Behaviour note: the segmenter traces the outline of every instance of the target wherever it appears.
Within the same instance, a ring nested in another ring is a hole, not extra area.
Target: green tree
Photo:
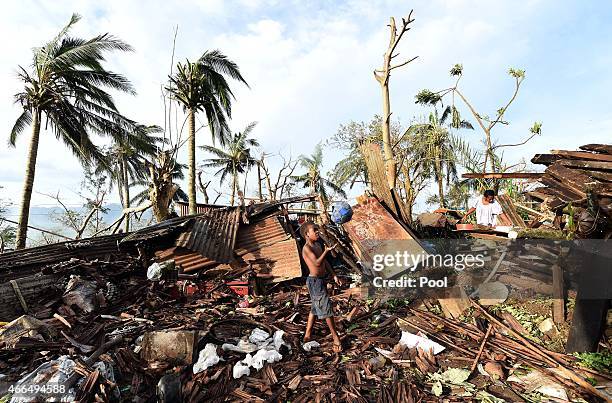
[[[451,179],[457,180],[457,159],[454,148],[452,146],[452,135],[449,129],[454,126],[456,128],[466,128],[473,129],[472,125],[468,122],[460,119],[458,113],[452,106],[447,106],[440,117],[436,108],[430,113],[426,122],[413,125],[407,130],[413,130],[416,135],[414,147],[417,151],[417,155],[422,159],[424,165],[424,169],[430,169],[434,174],[434,178],[438,186],[438,201],[441,207],[446,207],[444,192],[444,179],[448,187]],[[451,116],[455,117],[454,123],[448,122]]]
[[[5,248],[9,247],[13,247],[15,240],[15,227],[9,223],[4,221],[3,219],[8,207],[11,203],[0,198],[0,253],[4,252]],[[2,189],[1,185],[0,189]]]
[[[245,174],[254,166],[258,164],[258,160],[251,153],[251,147],[259,147],[258,141],[249,137],[249,136],[256,125],[255,121],[246,127],[243,131],[233,134],[225,145],[220,147],[208,146],[199,147],[217,157],[211,158],[205,160],[203,167],[219,168],[214,175],[216,176],[220,175],[220,183],[223,184],[228,175],[232,177],[232,190],[230,199],[230,203],[233,207],[236,192],[238,189],[238,174]]]
[[[299,159],[301,167],[306,169],[307,172],[301,175],[296,176],[292,176],[292,180],[297,184],[301,184],[303,188],[307,188],[311,194],[319,193],[323,202],[329,201],[329,190],[331,190],[343,197],[346,197],[346,194],[342,188],[327,178],[324,178],[321,172],[323,165],[323,154],[321,144],[318,144],[315,148],[313,153],[309,156],[301,155]]]
[[[137,125],[134,131],[124,133],[120,138],[116,138],[113,145],[107,150],[106,155],[108,162],[107,168],[112,180],[117,186],[119,191],[120,199],[123,209],[129,209],[131,205],[130,189],[135,181],[145,181],[147,176],[146,158],[153,159],[158,151],[158,145],[162,139],[154,135],[163,131],[159,126],[153,126]],[[129,216],[125,218],[124,227],[125,232],[129,232],[130,228],[130,220]]]
[[[30,125],[32,129],[16,242],[16,248],[25,248],[30,203],[35,174],[41,124],[43,117],[57,138],[62,140],[73,153],[86,165],[91,160],[101,160],[103,156],[99,149],[92,143],[90,134],[114,135],[132,127],[133,123],[119,113],[110,94],[105,91],[105,87],[133,94],[134,91],[129,81],[121,75],[106,70],[102,65],[105,53],[116,50],[123,51],[132,51],[130,46],[108,34],[99,35],[87,40],[68,36],[68,32],[80,17],[74,13],[67,25],[47,44],[33,50],[33,62],[29,71],[20,66],[18,76],[24,85],[23,91],[15,94],[15,102],[20,104],[24,110],[15,122],[10,134],[9,144],[14,146],[18,136]]]
[[[176,74],[170,77],[170,85],[166,88],[187,114],[188,126],[188,185],[187,192],[189,200],[189,214],[196,214],[196,146],[195,139],[196,131],[195,122],[196,114],[203,111],[206,115],[213,140],[218,139],[223,146],[229,134],[227,119],[231,118],[231,104],[234,97],[226,76],[243,83],[248,86],[237,65],[218,50],[206,51],[194,64],[188,60],[183,64],[178,62]]]
[[[147,172],[147,177],[143,179],[138,177],[130,186],[139,186],[145,188],[137,194],[131,199],[131,203],[136,205],[151,206],[153,209],[153,214],[158,223],[167,219],[170,214],[170,206],[173,201],[180,201],[184,202],[188,200],[187,194],[180,187],[176,182],[184,179],[184,171],[187,165],[177,163],[175,157],[175,153],[170,150],[159,151],[154,158],[146,159],[145,164]]]
[[[452,87],[436,92],[426,89],[419,92],[416,96],[416,102],[420,104],[428,105],[434,105],[441,101],[444,96],[451,95],[453,104],[453,111],[457,111],[454,108],[455,94],[466,106],[485,135],[485,152],[483,153],[484,161],[482,165],[482,172],[485,172],[488,163],[492,172],[499,172],[501,167],[496,164],[496,151],[504,147],[510,147],[523,145],[537,135],[541,134],[541,122],[535,122],[529,130],[531,134],[524,140],[515,144],[496,144],[491,132],[497,124],[507,125],[510,123],[504,118],[507,111],[511,104],[515,101],[521,86],[525,78],[525,71],[520,69],[510,68],[507,73],[514,79],[514,90],[509,98],[501,107],[497,109],[493,118],[478,112],[473,105],[464,94],[462,89],[460,89],[459,84],[463,74],[463,65],[457,64],[450,69],[450,76],[455,78],[455,82]],[[458,118],[458,112],[453,112],[453,124]]]
[[[376,142],[382,145],[382,118],[376,114],[370,122],[358,122],[352,121],[346,124],[341,125],[335,135],[326,142],[331,146],[337,149],[346,151],[347,155],[335,165],[330,179],[340,187],[348,186],[352,189],[355,184],[360,182],[366,184],[369,182],[367,168],[360,147],[364,142]],[[393,121],[391,124],[391,134],[397,138],[396,134],[400,131],[399,122]]]

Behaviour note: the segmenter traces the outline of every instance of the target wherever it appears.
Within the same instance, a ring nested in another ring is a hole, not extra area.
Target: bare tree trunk
[[[399,55],[395,51],[403,35],[410,29],[409,25],[414,21],[411,17],[413,11],[411,10],[407,19],[402,18],[402,24],[399,34],[397,29],[395,19],[391,16],[389,25],[390,31],[389,45],[384,55],[383,64],[382,68],[374,71],[374,76],[381,86],[383,102],[382,130],[383,152],[386,173],[389,189],[395,189],[397,178],[397,163],[394,158],[390,135],[390,123],[391,115],[389,89],[389,82],[391,71],[407,64],[416,59],[416,56],[403,62],[392,66],[392,59]]]
[[[188,187],[187,191],[189,204],[189,214],[196,214],[197,210],[196,203],[196,189],[195,185],[196,181],[195,162],[195,150],[196,146],[195,137],[195,110],[188,110],[188,129],[189,133],[188,150]]]
[[[446,207],[445,203],[444,192],[443,179],[444,181],[441,163],[439,156],[436,156],[435,162],[435,166],[438,185],[439,203],[441,208],[445,208]]]
[[[201,178],[202,172],[199,172],[198,175],[198,180],[201,192],[203,193],[204,200],[204,204],[208,204],[209,202],[209,198],[207,190],[207,188],[210,184],[211,183],[210,181],[205,184],[204,185]]]
[[[243,196],[246,197],[247,193],[247,184],[248,170],[246,171],[245,172],[244,184],[243,189]]]
[[[130,189],[129,178],[125,156],[122,156],[123,181],[123,185],[124,189],[123,190],[125,202],[124,208],[130,208]],[[125,218],[124,229],[126,233],[130,231],[130,214],[128,213]]]
[[[230,205],[233,206],[234,204],[235,194],[237,186],[237,173],[234,169],[233,175],[232,190],[230,201]]]
[[[38,110],[34,110],[32,114],[33,115],[32,126],[32,134],[29,151],[28,160],[25,174],[24,185],[22,196],[22,202],[20,210],[19,221],[16,238],[16,249],[21,249],[25,248],[26,244],[30,205],[35,173],[36,164],[40,133],[40,113]]]
[[[258,195],[259,201],[263,201],[262,186],[261,167],[259,163],[257,163],[257,167],[258,185]]]
[[[388,79],[383,83],[381,83],[382,94],[383,98],[383,120],[382,129],[383,151],[385,163],[387,179],[390,189],[394,189],[396,182],[396,170],[397,164],[394,158],[393,151],[391,146],[390,129],[390,117],[391,119],[390,102]]]

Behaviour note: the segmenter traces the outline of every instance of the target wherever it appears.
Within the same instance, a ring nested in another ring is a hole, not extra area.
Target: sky
[[[70,34],[85,38],[108,32],[134,46],[134,53],[112,53],[107,59],[106,68],[126,76],[136,88],[137,96],[116,94],[115,98],[120,111],[140,123],[164,125],[164,107],[160,91],[170,71],[174,33],[177,26],[175,62],[198,58],[207,49],[219,49],[238,64],[250,88],[234,83],[235,100],[230,128],[237,132],[251,122],[259,122],[252,134],[261,142],[263,152],[296,156],[311,153],[316,144],[331,137],[340,125],[352,121],[368,121],[382,109],[380,89],[371,72],[380,65],[388,43],[388,17],[402,18],[414,8],[415,23],[399,45],[400,59],[419,56],[414,62],[393,72],[390,82],[392,115],[405,125],[429,111],[414,104],[414,95],[423,88],[444,89],[452,83],[448,72],[456,62],[464,65],[463,92],[482,114],[492,115],[510,98],[514,83],[507,73],[510,66],[526,70],[526,77],[517,98],[505,116],[510,124],[496,127],[494,137],[499,143],[522,142],[534,121],[542,121],[542,133],[524,146],[506,149],[505,159],[511,163],[551,149],[575,149],[582,144],[612,141],[612,105],[609,92],[612,86],[610,45],[612,41],[612,3],[608,1],[571,1],[555,0],[491,1],[453,0],[409,1],[382,0],[310,1],[277,0],[87,1],[57,0],[52,2],[24,0],[4,3],[0,23],[0,89],[0,120],[3,126],[0,137],[0,198],[19,205],[30,133],[27,129],[13,148],[7,146],[8,135],[20,111],[11,96],[20,90],[16,67],[31,65],[31,48],[42,45],[66,23],[74,11],[83,17]],[[65,203],[77,205],[83,201],[77,193],[83,176],[80,164],[50,132],[42,131],[32,202],[33,207],[54,204],[52,199],[42,194],[60,194]],[[339,150],[324,148],[325,172],[343,156]],[[483,137],[481,130],[459,132],[462,137],[479,148]],[[202,129],[196,144],[210,144],[210,134]],[[220,186],[214,177],[211,188],[227,193],[228,185]],[[199,149],[197,159],[201,162],[207,155]],[[458,104],[465,118],[472,121],[464,108]],[[353,198],[362,190],[357,188],[348,195]],[[270,157],[274,169],[280,158]],[[247,193],[256,191],[251,181]],[[114,192],[108,202],[119,200]],[[178,158],[186,160],[184,149]]]

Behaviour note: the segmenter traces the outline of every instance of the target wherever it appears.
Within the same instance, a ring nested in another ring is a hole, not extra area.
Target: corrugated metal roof
[[[193,252],[197,252],[204,257],[220,263],[227,263],[232,259],[240,217],[240,208],[214,208],[203,214],[195,216],[190,228],[181,233],[175,242],[175,246],[187,249]]]
[[[277,282],[302,276],[301,268],[300,257],[295,239],[289,238],[289,239],[267,246],[265,246],[255,251],[245,254],[242,258],[245,262],[253,264],[253,267],[258,274],[268,274],[273,277],[272,281]]]
[[[176,266],[181,268],[185,272],[187,273],[213,266],[218,264],[218,262],[203,256],[200,253],[191,251],[180,247],[173,247],[168,249],[156,252],[155,254],[157,261],[164,261],[170,259],[174,260]]]
[[[287,233],[280,221],[280,216],[271,216],[262,220],[246,225],[240,226],[238,232],[235,251],[237,255],[242,255],[248,252],[254,251],[268,245],[271,245],[290,238],[290,234]]]

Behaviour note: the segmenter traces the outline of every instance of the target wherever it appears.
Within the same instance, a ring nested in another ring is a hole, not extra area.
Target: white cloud
[[[380,91],[371,71],[379,66],[388,38],[386,24],[390,15],[401,17],[414,5],[416,22],[400,46],[401,57],[420,56],[415,62],[394,72],[392,79],[392,110],[405,123],[424,111],[414,105],[414,95],[422,88],[439,89],[452,83],[447,71],[454,63],[464,63],[464,91],[483,113],[494,113],[512,92],[512,80],[505,74],[509,66],[525,67],[528,79],[509,113],[510,127],[501,127],[496,135],[502,141],[521,138],[534,120],[544,120],[544,136],[522,149],[512,150],[509,156],[530,155],[550,149],[550,134],[567,148],[574,148],[586,139],[604,141],[601,137],[611,118],[602,106],[589,111],[593,92],[601,102],[607,98],[602,89],[611,81],[602,74],[611,59],[600,49],[595,59],[583,45],[555,43],[555,34],[563,32],[579,2],[560,10],[553,1],[523,1],[520,8],[511,2],[486,3],[470,0],[405,2],[392,0],[379,1],[353,0],[342,2],[291,2],[268,0],[224,2],[219,0],[201,1],[104,2],[63,0],[52,3],[29,1],[4,5],[0,26],[0,35],[15,40],[5,41],[0,59],[0,83],[6,95],[20,90],[14,74],[17,65],[29,63],[31,47],[38,45],[55,33],[75,10],[84,16],[73,33],[85,37],[108,31],[130,43],[137,52],[109,57],[109,67],[133,80],[138,97],[116,96],[121,110],[143,123],[163,125],[163,107],[160,97],[160,86],[169,73],[174,26],[179,25],[175,61],[197,58],[205,49],[219,48],[239,65],[251,88],[235,85],[236,98],[232,126],[237,131],[252,121],[260,122],[254,132],[268,152],[310,153],[316,143],[331,136],[340,124],[352,120],[367,120],[380,111]],[[78,188],[81,178],[80,165],[49,132],[42,136],[35,187],[37,191],[50,193]],[[16,149],[7,149],[0,138],[0,158],[4,167],[0,175],[0,184],[14,201],[19,201],[29,133],[25,132]],[[593,82],[578,93],[575,101],[581,109],[577,123],[559,122],[558,116],[569,116],[574,105],[563,89],[578,77]],[[19,111],[9,95],[0,97],[0,118],[7,134]],[[555,65],[547,49],[559,49],[572,57],[569,65]],[[335,150],[326,150],[327,169],[340,157]],[[482,134],[475,132],[464,134],[478,142]],[[210,141],[206,132],[197,141],[202,144]],[[34,204],[49,202],[34,194]],[[578,139],[572,134],[580,129],[586,136]],[[607,123],[588,125],[595,118]]]

